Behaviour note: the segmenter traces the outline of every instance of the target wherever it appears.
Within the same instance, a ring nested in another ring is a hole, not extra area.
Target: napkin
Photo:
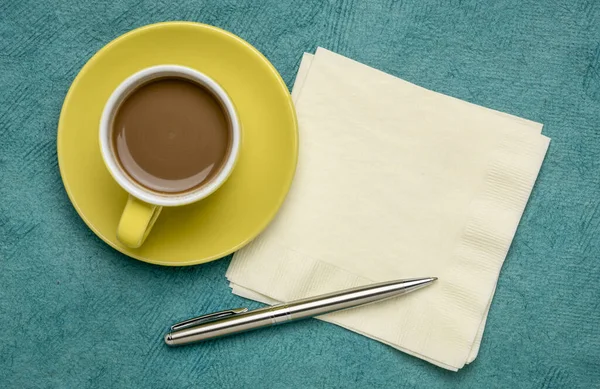
[[[386,280],[425,276],[440,277],[435,284],[412,294],[371,305],[325,315],[319,318],[359,333],[450,370],[456,370],[475,359],[500,270],[549,144],[549,139],[539,134],[540,124],[481,107],[425,89],[326,50],[319,47],[313,59],[305,55],[293,92],[297,110],[300,133],[299,160],[295,179],[285,204],[271,225],[253,242],[235,254],[227,273],[235,293],[267,303],[287,301]]]
[[[304,53],[300,64],[292,90],[292,99],[296,102],[301,90],[311,65],[314,55],[308,53]],[[261,302],[266,304],[273,305],[280,302],[269,297],[231,282],[230,285],[233,293],[239,296]],[[481,109],[520,121],[528,125],[532,132],[540,133],[542,129],[542,124],[508,114],[464,102],[465,104],[470,105],[475,109]],[[483,335],[486,319],[491,303],[490,299],[483,319],[479,327],[475,340],[471,349],[467,363],[472,362],[477,355]]]
[[[312,63],[313,55],[309,53],[304,53],[297,74],[292,91],[292,99],[296,101]],[[539,123],[526,119],[466,102],[462,100],[456,100],[476,109],[481,109],[488,112],[497,114],[521,122],[529,127],[532,132],[541,133],[543,125]],[[233,293],[244,297],[272,305],[278,303],[274,300],[270,299],[266,296],[257,293],[234,284],[231,285]],[[469,356],[467,363],[472,362],[477,356],[483,335],[487,316],[491,303],[490,299],[482,322],[480,326],[474,343]],[[447,95],[446,98],[452,98]]]

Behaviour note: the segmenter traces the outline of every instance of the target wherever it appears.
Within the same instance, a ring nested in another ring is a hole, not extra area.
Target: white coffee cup
[[[229,96],[219,84],[206,75],[198,71],[187,67],[176,65],[160,65],[144,69],[132,75],[122,82],[112,93],[105,106],[101,117],[99,131],[101,153],[104,161],[111,175],[122,188],[129,193],[129,198],[117,227],[117,237],[122,244],[134,248],[140,247],[148,235],[163,206],[173,207],[187,205],[203,199],[216,191],[229,177],[234,167],[238,157],[241,139],[241,128],[235,108]],[[219,173],[207,182],[186,192],[173,194],[156,192],[141,185],[135,181],[126,173],[118,162],[111,140],[115,115],[120,105],[136,88],[154,79],[166,77],[183,78],[196,83],[211,91],[221,102],[231,123],[231,144],[228,156]]]

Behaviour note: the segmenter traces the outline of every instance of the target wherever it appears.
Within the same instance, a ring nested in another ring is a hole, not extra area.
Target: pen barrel
[[[175,331],[167,335],[165,339],[166,343],[173,346],[203,341],[219,337],[248,331],[280,323],[289,320],[286,314],[281,312],[272,313],[273,307],[264,308],[205,323],[193,327]]]
[[[169,346],[181,345],[215,338],[288,322],[321,315],[335,311],[341,310],[376,302],[401,295],[416,290],[429,284],[435,279],[429,278],[387,282],[340,291],[327,294],[263,308],[248,312],[235,314],[230,316],[172,332],[165,337],[165,341]]]
[[[322,315],[335,311],[342,310],[365,305],[378,302],[405,294],[421,288],[429,284],[431,281],[424,282],[422,278],[413,280],[404,280],[401,284],[397,281],[375,284],[368,287],[358,287],[350,289],[298,300],[287,304],[289,315],[291,320],[295,320]]]

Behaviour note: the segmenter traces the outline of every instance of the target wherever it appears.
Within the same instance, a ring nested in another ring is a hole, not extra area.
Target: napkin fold
[[[292,94],[296,104],[300,133],[299,160],[295,179],[286,202],[273,222],[257,239],[235,254],[227,274],[234,293],[270,304],[386,280],[434,275],[440,279],[434,285],[409,295],[372,305],[326,315],[318,318],[352,330],[450,370],[456,370],[476,358],[499,273],[549,144],[549,138],[540,135],[541,124],[485,108],[428,90],[323,49],[319,48],[314,56],[304,54]]]

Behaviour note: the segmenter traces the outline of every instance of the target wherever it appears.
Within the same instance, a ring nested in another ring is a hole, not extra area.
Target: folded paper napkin
[[[549,144],[549,139],[541,134],[540,124],[475,105],[425,89],[323,49],[319,48],[314,56],[305,53],[293,91],[300,131],[300,150],[296,177],[285,203],[277,217],[262,235],[235,255],[227,274],[234,293],[266,303],[287,301],[380,281],[426,276],[440,277],[435,284],[412,294],[371,305],[318,317],[359,333],[445,368],[457,370],[476,358],[499,273]]]

